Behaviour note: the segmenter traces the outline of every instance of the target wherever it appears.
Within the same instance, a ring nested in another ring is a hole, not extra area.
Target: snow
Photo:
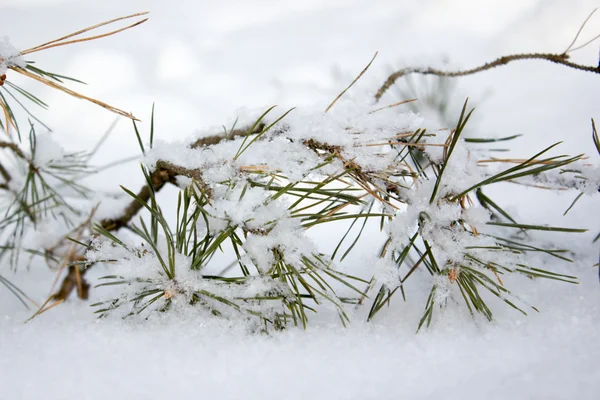
[[[57,141],[52,138],[51,134],[47,133],[38,133],[36,136],[36,144],[34,156],[32,160],[35,165],[43,169],[53,162],[60,163],[65,156],[65,151],[61,145]]]
[[[439,275],[438,300],[448,302],[430,329],[414,334],[430,287],[416,280],[406,285],[407,303],[398,294],[372,323],[365,323],[365,310],[349,311],[352,323],[344,330],[333,312],[320,312],[305,331],[293,327],[267,335],[236,319],[232,325],[189,309],[166,316],[121,320],[118,315],[97,321],[88,305],[111,294],[110,288],[93,289],[89,303],[72,299],[23,325],[31,314],[0,285],[0,377],[2,398],[166,398],[193,397],[223,399],[367,399],[371,398],[458,399],[597,399],[600,389],[598,333],[600,329],[600,292],[596,267],[598,247],[590,242],[600,228],[597,185],[599,179],[596,155],[589,137],[589,118],[597,116],[598,78],[534,62],[530,65],[516,65],[460,81],[459,93],[471,95],[478,107],[465,135],[474,136],[481,131],[492,131],[499,136],[527,132],[515,147],[526,155],[561,138],[565,143],[561,153],[589,152],[592,157],[576,187],[589,193],[569,212],[568,224],[590,228],[590,233],[581,237],[565,236],[564,245],[583,255],[573,264],[559,264],[560,272],[578,275],[581,285],[513,278],[507,285],[542,312],[524,316],[492,299],[495,321],[473,320],[448,292],[448,277]],[[562,50],[594,5],[593,1],[557,2],[494,2],[493,6],[474,1],[431,0],[417,6],[407,1],[358,1],[305,2],[302,6],[260,1],[168,5],[147,1],[86,3],[74,8],[68,1],[40,0],[24,2],[0,2],[3,28],[25,48],[75,29],[140,8],[152,10],[151,21],[117,39],[44,52],[43,58],[57,72],[81,78],[90,84],[85,91],[147,118],[151,101],[157,100],[156,145],[142,160],[150,166],[160,158],[203,170],[206,181],[214,185],[239,176],[240,167],[268,165],[295,179],[304,178],[319,159],[286,139],[319,139],[319,132],[327,131],[329,143],[342,146],[345,155],[367,169],[387,165],[387,154],[374,156],[373,148],[355,146],[386,140],[388,130],[408,130],[424,126],[433,132],[440,124],[395,108],[367,114],[377,107],[366,93],[377,88],[390,65],[422,65],[444,53],[452,56],[453,65],[470,66],[508,52]],[[265,249],[280,246],[297,256],[336,244],[329,231],[305,234],[279,201],[265,204],[262,190],[248,189],[242,202],[238,187],[212,205],[215,221],[258,226],[276,215],[269,235],[250,235],[244,247],[256,265],[268,265]],[[50,163],[59,150],[55,145],[89,150],[112,119],[106,112],[40,89],[41,97],[51,105],[51,113],[41,116],[56,132],[36,157],[40,164]],[[181,146],[193,131],[231,121],[232,115],[251,120],[256,113],[236,110],[242,105],[260,111],[277,102],[276,116],[297,105],[283,122],[290,128],[283,136],[272,135],[231,162],[243,139],[196,151]],[[479,230],[489,217],[481,208],[429,205],[433,181],[418,182],[409,212],[397,218],[392,232],[400,243],[413,231],[423,210],[432,220],[425,228],[451,261],[474,239],[465,236],[456,246],[456,232],[439,233],[439,226],[460,216]],[[554,196],[504,184],[492,193],[518,208],[526,223],[549,219],[556,226],[566,225],[561,213],[577,193]],[[126,248],[99,247],[97,258],[119,257],[127,262],[90,271],[90,282],[117,270],[134,278],[142,271],[159,280],[155,256],[133,257]],[[375,273],[378,282],[392,284],[398,280],[388,258],[374,262],[381,240],[377,230],[371,227],[352,267]],[[39,302],[43,302],[55,275],[43,265],[33,265],[30,270],[0,271]],[[439,196],[466,188],[479,177],[464,147],[458,147],[446,172],[457,185],[441,187]],[[106,162],[134,154],[138,148],[129,124],[122,123],[97,158]],[[364,65],[375,49],[381,56],[359,83],[325,115],[324,108]],[[141,182],[127,176],[136,166],[130,163],[105,175],[102,187],[113,191],[118,183],[134,189]],[[273,289],[272,282],[254,280],[241,289],[247,297]],[[113,215],[124,202],[122,197],[102,205],[98,215]],[[586,49],[572,56],[583,63],[596,64],[596,49]],[[0,57],[18,63],[16,49],[4,41]],[[184,267],[182,282],[197,284],[187,291],[207,287]],[[57,231],[44,224],[39,227],[40,240],[56,237]],[[353,126],[365,134],[351,140],[345,128]],[[429,143],[444,143],[444,134],[428,139]],[[485,91],[492,87],[495,95],[483,102]],[[441,149],[431,148],[432,157],[441,157]],[[339,73],[325,73],[337,64]]]
[[[8,37],[2,37],[0,40],[0,75],[6,74],[8,67],[13,66],[20,67],[22,68],[26,66],[25,62],[22,57],[20,53],[9,41]]]
[[[310,326],[307,331],[291,329],[272,336],[250,334],[238,325],[229,326],[199,317],[136,322],[116,320],[93,320],[87,308],[73,303],[65,305],[59,313],[45,315],[23,326],[20,312],[0,319],[0,367],[5,395],[25,399],[44,398],[132,398],[199,397],[227,399],[280,399],[331,398],[344,399],[405,397],[419,399],[506,399],[597,399],[599,372],[595,366],[600,355],[597,340],[599,321],[597,282],[584,282],[584,288],[545,284],[536,286],[537,295],[552,300],[543,307],[542,313],[525,317],[502,313],[494,323],[475,324],[467,315],[451,313],[434,329],[415,335],[412,321],[419,316],[409,307],[399,307],[375,325],[357,323],[346,329],[336,326]]]

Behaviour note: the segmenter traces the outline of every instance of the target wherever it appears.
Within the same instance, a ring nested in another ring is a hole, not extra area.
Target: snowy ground
[[[540,192],[515,187],[504,200],[525,203],[520,213],[532,222],[543,218],[556,224],[590,228],[590,235],[571,240],[577,249],[591,249],[578,265],[568,267],[582,280],[578,287],[552,282],[518,282],[515,290],[541,309],[541,313],[524,317],[497,303],[495,322],[472,321],[460,307],[452,308],[428,332],[413,334],[424,303],[417,287],[406,305],[397,300],[373,325],[356,322],[348,329],[328,325],[326,315],[306,332],[294,329],[268,337],[188,316],[146,322],[96,321],[86,305],[74,299],[24,325],[30,313],[0,287],[0,398],[29,399],[175,398],[244,399],[316,398],[339,399],[401,398],[522,399],[595,399],[600,397],[600,345],[600,291],[591,238],[600,230],[599,196],[583,198],[567,220],[551,204],[564,211],[575,195],[546,196],[540,207]],[[151,10],[151,20],[139,28],[105,40],[43,52],[36,59],[50,70],[78,77],[90,84],[82,91],[126,109],[147,121],[152,101],[156,101],[158,138],[178,141],[200,130],[232,123],[239,107],[292,106],[332,99],[379,50],[377,61],[359,84],[362,90],[375,89],[395,65],[437,63],[447,55],[453,65],[469,67],[507,53],[564,51],[582,21],[596,5],[593,1],[538,0],[504,1],[439,0],[419,1],[310,0],[299,3],[268,1],[150,1],[0,0],[0,35],[10,35],[12,43],[23,49],[99,21],[141,10]],[[524,155],[563,139],[563,153],[587,152],[597,164],[590,140],[589,118],[599,119],[599,77],[537,61],[509,66],[459,81],[458,105],[467,94],[478,107],[469,132],[483,136],[527,133],[518,143],[514,153]],[[55,131],[55,138],[75,149],[90,148],[114,118],[87,104],[42,89],[37,91],[52,107],[40,115]],[[137,154],[137,146],[129,124],[122,120],[99,156],[99,163]],[[48,271],[33,269],[10,278],[30,295],[43,301],[53,277]],[[125,176],[130,164],[102,178],[107,190],[117,190],[116,183],[134,187],[140,181]],[[593,65],[598,62],[597,44],[573,54],[576,62]],[[600,32],[600,16],[596,16],[583,36],[590,37]]]

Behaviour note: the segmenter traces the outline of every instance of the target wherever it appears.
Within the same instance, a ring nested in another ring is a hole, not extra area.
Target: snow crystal
[[[33,159],[34,164],[39,167],[43,167],[54,161],[61,161],[65,154],[64,148],[54,139],[50,133],[38,133],[36,136],[36,142],[35,153]]]
[[[8,67],[13,66],[24,68],[26,64],[20,53],[9,41],[8,37],[0,38],[0,75],[5,74],[7,71]]]
[[[270,201],[270,196],[269,192],[261,188],[245,187],[242,185],[238,185],[231,189],[222,185],[214,188],[213,194],[214,200],[204,208],[210,217],[209,221],[211,232],[218,232],[230,226],[242,226],[251,230],[260,229],[264,229],[270,224],[288,215],[287,205],[282,204],[281,200]]]
[[[483,207],[479,206],[473,206],[467,208],[462,211],[462,219],[466,222],[472,226],[477,229],[482,229],[486,223],[490,221],[491,214],[488,210]]]
[[[300,267],[302,259],[318,253],[318,249],[312,241],[307,235],[297,219],[287,218],[283,218],[276,223],[273,229],[266,234],[249,234],[243,248],[259,270],[264,272],[272,267],[274,259],[272,252],[273,249],[279,249],[285,256],[285,261],[293,266]]]
[[[557,189],[571,188],[582,192],[588,195],[595,195],[600,189],[600,166],[594,166],[589,164],[586,159],[585,163],[578,161],[568,166],[568,172],[561,169],[551,170],[543,174],[528,176],[518,179],[518,182],[533,185],[541,185],[548,188]]]
[[[398,266],[394,262],[391,258],[387,257],[383,258],[378,258],[373,264],[373,277],[377,285],[384,285],[389,288],[393,288],[397,287],[400,283],[400,275]]]
[[[435,287],[434,300],[435,304],[443,304],[450,295],[451,292],[450,287],[451,283],[449,278],[446,274],[442,273],[440,274],[436,274],[433,278],[433,283]]]

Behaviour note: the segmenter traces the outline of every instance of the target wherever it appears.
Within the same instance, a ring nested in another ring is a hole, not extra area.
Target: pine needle
[[[589,20],[597,10],[597,8],[592,11],[584,21],[580,27],[577,33],[572,41],[565,51],[561,54],[567,54],[567,53],[575,51],[585,46],[595,40],[600,36],[597,36],[593,39],[587,42],[583,45],[577,47],[573,49],[573,46],[579,37],[585,26]]]
[[[325,113],[327,113],[333,106],[350,88],[361,78],[371,65],[377,56],[379,52],[375,52],[374,56],[368,64],[360,73],[351,83],[351,84],[346,88],[334,99],[330,105],[326,108]]]
[[[395,107],[401,105],[412,102],[417,101],[416,97],[412,99],[410,99],[401,101],[382,107],[376,109],[368,113],[369,115],[382,110]]]
[[[22,68],[16,67],[11,66],[10,68],[16,72],[42,83],[48,86],[63,92],[74,97],[84,100],[88,101],[117,114],[136,121],[140,121],[136,117],[129,113],[96,99],[83,95],[44,77],[36,75]]]
[[[147,12],[141,12],[139,13],[133,14],[126,16],[117,18],[94,25],[72,33],[62,37],[28,49],[21,52],[22,55],[24,55],[54,47],[88,41],[110,36],[123,31],[134,27],[146,22],[148,18],[143,19],[125,27],[107,33],[89,37],[66,41],[68,39],[107,25],[123,20],[145,15],[150,14]]]

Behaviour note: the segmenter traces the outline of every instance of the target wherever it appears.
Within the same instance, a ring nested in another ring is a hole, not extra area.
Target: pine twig
[[[156,170],[150,176],[153,188],[145,184],[136,195],[145,202],[149,201],[153,191],[157,192],[163,188],[166,183],[175,183],[176,176],[183,175],[197,179],[199,175],[197,170],[190,170],[162,161],[158,161]],[[78,286],[78,282],[82,282],[87,285],[83,279],[83,275],[92,267],[89,264],[86,269],[79,270],[77,265],[71,265],[67,274],[64,278],[59,289],[53,296],[54,300],[59,300],[68,298],[72,291]],[[100,225],[108,231],[115,231],[128,225],[129,223],[143,207],[139,201],[134,199],[127,205],[120,217],[109,219],[100,220]],[[197,148],[206,145],[213,145],[225,140],[249,135],[259,133],[265,128],[265,124],[260,124],[253,130],[249,127],[237,129],[227,134],[213,135],[198,139],[189,146],[191,148]],[[81,299],[87,299],[88,287],[84,287],[83,293],[86,295]]]
[[[545,53],[527,53],[523,54],[517,54],[500,57],[490,62],[484,64],[478,67],[466,70],[448,71],[443,71],[432,67],[418,68],[405,68],[395,72],[390,75],[376,93],[375,98],[377,102],[396,81],[404,76],[412,74],[429,75],[434,75],[442,77],[460,77],[474,74],[507,64],[514,61],[525,60],[545,60],[574,69],[584,71],[600,74],[600,66],[591,66],[574,63],[569,60],[569,55],[565,53],[561,54]]]
[[[8,149],[10,150],[16,155],[24,160],[28,161],[27,158],[20,148],[15,143],[7,142],[0,142],[0,149]]]

